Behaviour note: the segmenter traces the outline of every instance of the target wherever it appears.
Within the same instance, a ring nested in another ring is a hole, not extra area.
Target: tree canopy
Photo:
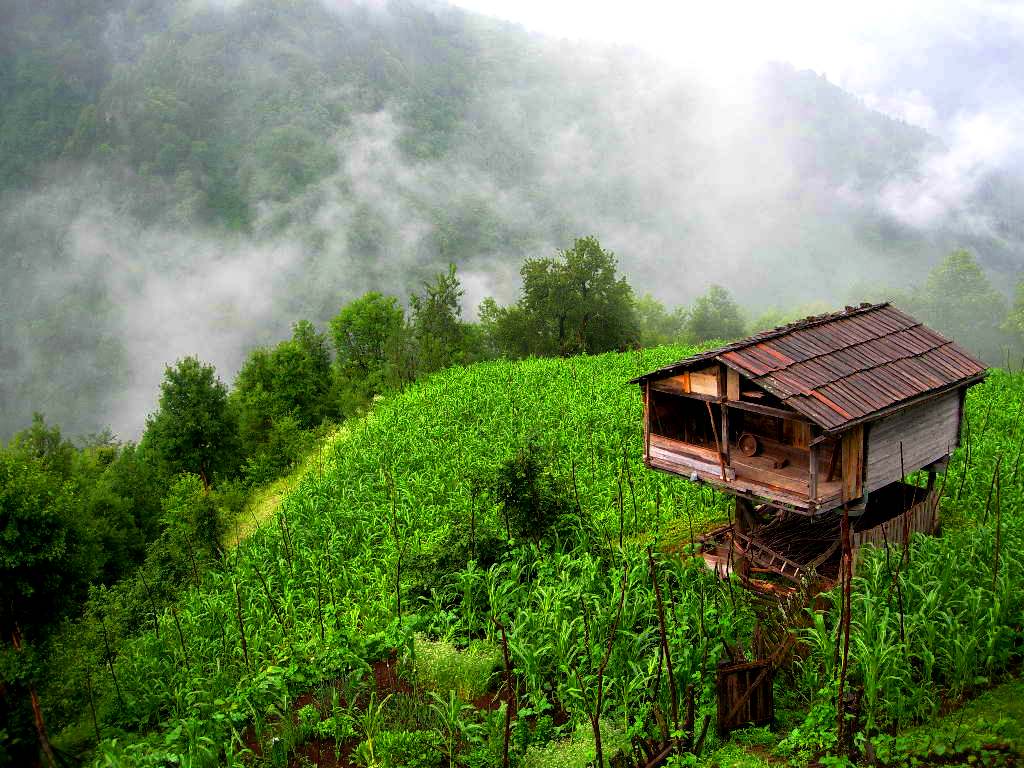
[[[714,340],[730,340],[743,336],[745,332],[745,324],[739,307],[725,288],[718,285],[712,285],[707,292],[696,300],[691,310],[687,324],[687,331],[690,341],[698,343]]]
[[[265,441],[275,422],[290,416],[302,430],[318,426],[330,413],[328,397],[332,384],[331,362],[326,337],[306,321],[299,321],[293,328],[292,338],[281,342],[272,348],[258,348],[251,353],[236,377],[232,397],[237,409],[241,439],[248,452]]]
[[[1003,294],[993,286],[972,254],[965,250],[958,250],[948,256],[929,273],[924,285],[916,297],[920,319],[974,352],[985,361],[995,365],[1003,361],[1003,346],[1008,340],[1001,331],[1007,314],[1007,301]]]
[[[410,323],[416,373],[427,373],[467,361],[466,341],[469,334],[468,325],[462,321],[461,299],[464,294],[454,264],[450,264],[447,272],[438,273],[432,282],[423,282],[422,293],[410,295]]]
[[[395,297],[370,292],[344,306],[330,322],[330,332],[336,354],[337,400],[341,412],[349,416],[370,397],[401,380],[405,338],[405,314]]]
[[[158,410],[148,418],[142,444],[143,449],[153,454],[166,474],[173,475],[183,472],[198,474],[208,486],[217,473],[230,474],[238,467],[238,427],[236,417],[229,407],[227,388],[217,377],[213,366],[203,364],[195,357],[187,357],[166,368],[162,383]]]
[[[614,254],[603,249],[595,236],[576,239],[571,249],[560,251],[553,257],[527,259],[522,268],[522,295],[515,307],[499,308],[493,303],[481,307],[481,318],[493,341],[508,356],[596,353],[624,348],[637,344],[639,337],[639,322],[631,288],[625,278],[616,274],[617,263]]]

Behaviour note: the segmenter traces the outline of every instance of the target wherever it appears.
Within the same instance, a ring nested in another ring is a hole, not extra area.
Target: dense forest
[[[726,284],[751,316],[817,301],[839,304],[912,286],[954,249],[968,248],[1006,299],[1017,278],[1013,256],[1021,241],[1018,187],[1013,177],[991,177],[964,206],[972,226],[952,220],[917,227],[886,203],[940,146],[936,138],[871,110],[817,74],[770,65],[731,89],[631,51],[550,40],[434,2],[172,2],[105,0],[78,2],[5,2],[0,30],[0,229],[5,278],[0,287],[5,326],[0,342],[0,436],[9,437],[42,410],[76,436],[110,427],[123,438],[138,438],[166,361],[197,353],[233,377],[251,348],[282,337],[297,316],[324,326],[341,305],[371,290],[405,297],[434,273],[455,262],[466,286],[468,318],[486,296],[512,301],[520,262],[568,247],[580,234],[593,233],[616,254],[637,291],[671,306],[690,303],[714,284]]]

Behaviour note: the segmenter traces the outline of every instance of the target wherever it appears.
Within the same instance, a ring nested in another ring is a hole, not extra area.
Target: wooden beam
[[[715,422],[710,402],[706,402],[706,406],[709,419],[716,445],[721,476],[722,481],[726,479],[725,464],[724,456],[722,450],[722,445]]]
[[[810,423],[810,419],[794,411],[743,401],[730,401],[729,405],[734,408],[785,419]]]
[[[856,500],[863,495],[864,449],[865,440],[863,426],[856,426],[843,434],[842,463],[843,468],[842,477],[842,499],[844,503]]]
[[[731,401],[736,401],[740,400],[740,377],[738,372],[730,368],[726,368],[726,383],[727,381],[726,393],[727,399]]]

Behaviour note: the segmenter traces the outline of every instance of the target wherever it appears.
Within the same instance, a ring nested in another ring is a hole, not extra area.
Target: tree
[[[29,655],[24,653],[26,646],[44,637],[46,630],[55,624],[82,595],[84,587],[92,577],[87,531],[77,524],[69,485],[46,468],[42,460],[16,448],[0,449],[0,631],[9,652],[20,658],[6,658],[0,666],[0,696],[6,709],[14,702],[14,690],[26,692],[40,746],[50,766],[57,765],[50,746],[36,685],[34,666]]]
[[[14,435],[9,446],[17,452],[38,460],[45,471],[49,472],[65,481],[71,478],[75,451],[73,445],[62,437],[60,427],[47,427],[43,414],[33,413],[32,426]]]
[[[535,347],[535,337],[537,333],[526,312],[520,304],[504,307],[499,306],[493,298],[487,297],[480,304],[478,310],[479,325],[482,338],[482,354],[489,357],[498,357],[523,358],[529,356]]]
[[[229,407],[227,389],[217,377],[213,367],[202,363],[196,357],[187,357],[166,368],[157,412],[148,417],[141,448],[154,456],[166,474],[171,475],[187,472],[199,475],[208,487],[216,474],[231,474],[238,467],[238,427],[236,417]]]
[[[292,338],[271,349],[256,348],[239,371],[231,397],[238,415],[241,441],[246,455],[251,455],[262,445],[266,443],[275,423],[287,417],[304,430],[317,426],[332,412],[329,400],[332,383],[331,364],[326,337],[317,332],[309,321],[301,321],[294,326]]]
[[[613,253],[603,250],[595,237],[586,237],[575,241],[573,248],[559,252],[555,258],[527,259],[520,272],[523,280],[522,295],[516,307],[499,310],[487,306],[489,338],[501,347],[502,353],[516,357],[527,354],[550,355],[568,355],[582,353],[596,353],[628,347],[637,343],[639,336],[639,324],[631,289],[625,279],[616,276],[616,260]]]
[[[456,265],[450,264],[447,272],[438,273],[432,282],[423,282],[423,293],[410,295],[411,316],[410,321],[414,350],[415,371],[419,374],[425,374],[467,361],[467,351],[466,344],[469,337],[467,326],[461,319],[461,299],[464,293],[456,273]]]
[[[1016,342],[1018,348],[1024,344],[1024,278],[1021,278],[1016,285],[1013,304],[1008,314],[1003,327],[1006,333],[1012,336]]]
[[[501,508],[508,530],[514,537],[539,541],[567,514],[570,508],[566,495],[549,470],[541,461],[542,448],[536,440],[530,439],[517,450],[516,454],[499,465],[493,484],[492,491]]]
[[[660,346],[680,342],[684,335],[688,318],[685,307],[679,307],[670,313],[662,303],[649,294],[645,294],[636,301],[640,345],[644,347]]]
[[[701,343],[712,340],[731,340],[742,336],[745,331],[745,325],[738,306],[726,289],[718,285],[712,285],[706,294],[696,300],[690,314],[687,326],[687,335],[692,343]]]
[[[351,415],[374,395],[398,384],[404,376],[405,314],[395,297],[370,292],[347,305],[330,321],[331,336],[335,349],[336,399],[343,414]]]
[[[220,544],[222,526],[213,495],[207,491],[200,477],[193,474],[186,473],[179,476],[169,490],[163,501],[163,514],[164,536],[176,543],[179,549],[187,548],[200,551],[211,557],[215,554]]]
[[[1005,297],[991,284],[972,254],[965,250],[959,250],[952,253],[930,272],[919,295],[920,319],[969,349],[988,363],[997,364],[1002,362],[1004,348],[1008,340],[1003,330],[1007,315],[1007,303]]]

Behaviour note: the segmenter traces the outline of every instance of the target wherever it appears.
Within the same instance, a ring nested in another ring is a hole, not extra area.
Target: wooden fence
[[[757,661],[734,664],[721,664],[717,670],[716,684],[718,703],[718,733],[723,736],[736,729],[750,725],[757,726],[771,724],[774,718],[774,707],[773,688],[774,668],[771,658]]]
[[[878,546],[902,544],[915,532],[931,534],[937,529],[939,520],[938,495],[934,490],[926,495],[924,499],[912,506],[903,513],[867,530],[851,533],[851,541],[855,558],[858,547],[868,544]]]

